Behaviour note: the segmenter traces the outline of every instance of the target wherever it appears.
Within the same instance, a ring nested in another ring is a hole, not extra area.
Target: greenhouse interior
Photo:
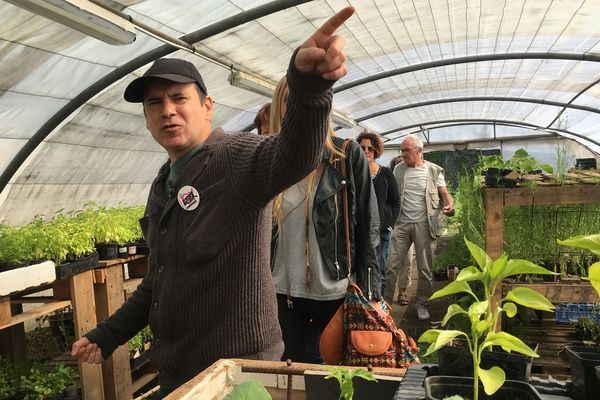
[[[441,400],[596,400],[600,398],[600,129],[600,1],[596,0],[0,0],[0,219],[0,400],[128,400],[132,399]]]

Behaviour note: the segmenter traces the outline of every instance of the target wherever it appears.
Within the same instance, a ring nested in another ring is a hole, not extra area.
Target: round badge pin
[[[194,187],[190,186],[183,186],[179,191],[177,197],[178,203],[184,210],[189,211],[195,210],[199,204],[199,193]]]

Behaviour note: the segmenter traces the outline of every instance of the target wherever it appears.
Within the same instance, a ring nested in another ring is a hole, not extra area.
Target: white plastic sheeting
[[[348,0],[315,0],[224,30],[218,28],[225,21],[271,2],[267,1],[241,0],[99,1],[175,38],[214,27],[213,33],[194,45],[226,63],[275,83],[285,72],[292,51],[338,9],[351,4],[358,12],[339,30],[346,38],[349,74],[336,85],[335,110],[361,122],[357,128],[340,131],[341,136],[355,136],[363,129],[384,134],[388,145],[397,145],[405,134],[424,132],[427,143],[463,143],[504,138],[538,136],[556,129],[599,153],[600,135],[600,86],[593,84],[600,79],[600,1],[594,0]],[[147,134],[141,107],[121,100],[124,87],[150,65],[125,71],[123,79],[111,80],[98,89],[95,85],[164,45],[156,40],[139,32],[133,45],[111,46],[0,0],[0,171],[6,179],[8,169],[20,166],[0,195],[0,223],[19,224],[40,213],[48,215],[59,209],[78,209],[88,200],[110,205],[144,203],[149,184],[166,156]],[[270,99],[229,85],[227,69],[181,50],[168,55],[184,58],[196,63],[216,104],[213,125],[234,131],[250,127],[259,106]],[[36,135],[45,137],[24,162],[15,164],[15,158]],[[397,69],[399,73],[342,90],[344,85]],[[527,150],[536,154],[536,140]],[[539,154],[549,154],[546,145]]]

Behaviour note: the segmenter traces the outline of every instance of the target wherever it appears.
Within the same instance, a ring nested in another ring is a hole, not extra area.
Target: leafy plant
[[[77,371],[63,365],[59,365],[53,368],[47,369],[36,366],[32,367],[27,375],[21,377],[20,385],[23,396],[23,400],[42,400],[49,397],[59,395],[66,387],[74,384],[78,384],[79,380]]]
[[[354,395],[353,378],[358,377],[370,381],[377,381],[377,380],[372,373],[366,370],[358,368],[354,369],[350,369],[342,367],[331,367],[325,366],[324,368],[330,372],[325,378],[326,379],[336,378],[340,387],[340,400],[352,400]]]
[[[224,400],[271,400],[272,398],[263,385],[256,381],[250,380],[241,383],[234,388],[230,393],[225,396]]]
[[[153,340],[153,335],[151,330],[149,326],[147,326],[139,332],[133,337],[128,341],[128,347],[130,358],[133,358],[137,354],[142,352],[148,349],[149,345]]]
[[[11,361],[7,358],[0,356],[0,399],[9,399],[16,395],[18,388],[18,381]]]
[[[585,340],[591,340],[596,343],[600,342],[600,323],[599,321],[583,317],[578,320],[575,326],[576,334],[580,339]]]
[[[426,356],[436,351],[458,337],[463,336],[467,342],[472,357],[474,369],[473,399],[478,400],[479,381],[482,382],[486,394],[491,395],[501,387],[505,380],[505,373],[498,365],[486,370],[480,367],[483,351],[494,346],[499,346],[506,351],[514,351],[532,357],[539,357],[536,353],[520,339],[499,329],[498,319],[502,312],[511,319],[517,312],[517,304],[538,310],[551,311],[555,308],[544,296],[533,290],[521,286],[511,290],[496,304],[493,298],[503,279],[513,275],[524,274],[555,274],[526,260],[509,260],[505,253],[494,261],[479,247],[465,238],[465,242],[477,266],[470,266],[461,270],[455,281],[434,293],[430,299],[461,293],[465,293],[473,298],[474,302],[466,309],[457,304],[450,304],[442,322],[444,327],[452,317],[465,314],[471,323],[469,331],[432,329],[427,331],[419,338],[419,342],[431,343],[425,355]],[[483,299],[478,297],[471,285],[478,285],[483,288]]]
[[[581,248],[589,250],[597,256],[600,256],[600,234],[594,234],[592,235],[583,235],[577,236],[564,240],[557,240],[558,243],[565,246],[569,246]],[[588,272],[589,274],[589,279],[592,285],[600,297],[600,262],[596,262],[591,265]]]

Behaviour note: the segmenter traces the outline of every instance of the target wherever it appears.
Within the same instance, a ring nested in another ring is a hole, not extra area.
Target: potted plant
[[[47,369],[34,365],[26,376],[21,376],[20,386],[23,400],[63,400],[63,392],[65,388],[78,382],[78,375],[76,371],[71,368],[66,367],[62,365],[55,366],[57,367]]]
[[[11,362],[8,358],[0,356],[0,400],[10,400],[15,399],[18,391],[18,380]]]
[[[127,342],[130,360],[130,365],[132,372],[138,369],[145,364],[149,360],[147,350],[149,350],[151,346],[153,339],[153,335],[151,331],[149,326],[147,326],[139,332]]]
[[[29,258],[29,250],[23,236],[20,231],[19,228],[7,226],[0,226],[0,272],[7,271],[13,269],[27,266]]]
[[[600,379],[596,375],[596,369],[600,364],[600,347],[597,345],[593,346],[566,346],[566,350],[570,360],[571,373],[574,377],[573,384],[573,393],[576,399],[581,399],[590,400],[595,399],[600,391]],[[589,250],[597,256],[600,256],[600,234],[584,235],[577,236],[564,240],[557,240],[558,243],[565,246],[570,246]],[[600,296],[600,262],[596,262],[589,267],[588,276],[591,284]]]
[[[461,379],[453,377],[430,377],[426,379],[426,390],[429,399],[441,398],[456,394],[470,397],[474,400],[478,400],[480,381],[487,395],[492,395],[502,387],[506,379],[506,372],[496,365],[486,368],[482,368],[482,361],[485,351],[495,346],[509,352],[513,351],[531,357],[538,357],[534,350],[517,337],[502,331],[498,326],[499,316],[503,313],[511,319],[517,312],[517,304],[538,310],[551,311],[555,308],[545,297],[533,290],[521,287],[511,290],[495,304],[493,297],[504,278],[520,274],[555,274],[526,260],[509,260],[505,253],[494,261],[479,247],[465,238],[465,242],[477,266],[470,266],[461,270],[455,280],[432,295],[430,299],[461,293],[465,293],[473,298],[474,302],[466,309],[457,304],[450,304],[441,324],[445,326],[450,319],[458,315],[466,315],[470,324],[468,331],[431,329],[422,334],[418,342],[430,343],[426,356],[449,344],[454,339],[460,337],[465,340],[473,363],[473,379],[463,378],[461,387],[448,387],[445,382],[456,382]],[[537,393],[533,387],[524,382],[510,382],[510,387],[519,384],[527,385],[534,394]],[[484,292],[481,299],[475,294],[474,285]],[[454,392],[445,392],[446,388]]]

